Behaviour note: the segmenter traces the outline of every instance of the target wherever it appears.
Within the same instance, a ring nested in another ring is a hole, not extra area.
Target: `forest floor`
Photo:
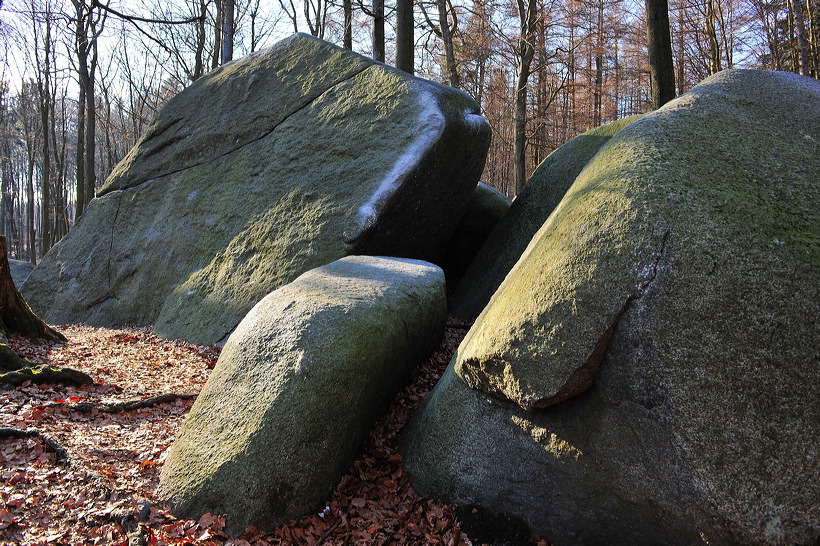
[[[441,346],[414,374],[412,380],[396,397],[384,415],[374,424],[368,441],[333,491],[328,505],[268,533],[249,526],[240,537],[224,533],[225,517],[208,513],[197,519],[178,519],[155,493],[161,466],[177,431],[219,357],[219,348],[160,339],[149,328],[108,329],[66,324],[58,328],[68,339],[68,343],[37,345],[18,338],[11,341],[13,348],[33,361],[77,369],[94,377],[95,385],[82,387],[28,383],[12,390],[0,391],[0,497],[0,544],[100,545],[287,544],[471,544],[456,516],[456,507],[420,498],[411,488],[398,451],[401,431],[439,378],[466,331],[462,328],[448,328]],[[8,432],[25,431],[26,437],[10,436]]]

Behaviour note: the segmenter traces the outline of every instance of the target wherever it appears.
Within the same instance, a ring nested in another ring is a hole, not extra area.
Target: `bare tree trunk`
[[[396,67],[412,75],[414,72],[414,29],[413,0],[397,0],[396,5]]]
[[[68,139],[68,116],[66,111],[67,95],[67,90],[59,100],[61,108],[60,125],[60,141],[57,137],[57,118],[55,112],[56,100],[52,101],[52,133],[53,153],[57,176],[54,186],[54,222],[52,227],[53,243],[59,241],[68,231],[66,188],[66,155]]]
[[[84,196],[86,205],[95,197],[96,185],[96,109],[95,82],[95,74],[97,62],[97,52],[96,35],[92,41],[92,56],[90,60],[89,73],[89,77],[87,83],[87,90],[85,95],[86,101],[85,160],[84,172],[85,176],[85,185]]]
[[[685,69],[684,65],[685,61],[685,42],[683,30],[684,24],[684,13],[683,6],[679,5],[678,11],[677,56],[677,91],[679,95],[684,93],[685,77]]]
[[[536,28],[538,0],[517,0],[520,32],[518,42],[518,50],[519,54],[515,102],[514,158],[515,170],[515,195],[519,195],[523,189],[526,182],[526,137],[528,82],[531,71],[531,65],[535,50],[534,41]]]
[[[51,233],[51,169],[50,152],[48,132],[49,120],[47,105],[48,97],[44,95],[41,98],[41,121],[43,128],[43,135],[41,148],[42,156],[41,191],[41,204],[40,211],[41,217],[40,238],[41,242],[40,249],[40,258],[44,256],[50,247]]]
[[[78,111],[77,160],[76,217],[80,217],[88,204],[95,196],[96,182],[96,110],[95,77],[98,58],[97,39],[101,32],[104,24],[105,13],[96,15],[93,9],[94,4],[86,4],[84,0],[72,0],[76,14],[75,39],[74,48],[77,58],[77,75],[80,89]]]
[[[814,10],[817,6],[810,1],[812,0],[806,0],[806,17],[809,24],[808,31],[809,53],[809,63],[810,65],[809,74],[816,78],[820,78],[820,43],[818,43],[818,34],[820,34],[820,15],[816,15]]]
[[[43,52],[44,57],[41,61],[37,52],[37,77],[38,105],[41,127],[41,154],[42,160],[41,183],[41,190],[40,257],[45,255],[50,246],[51,206],[51,162],[49,140],[50,129],[51,91],[51,71],[52,67],[51,56],[53,52],[51,48],[51,30],[50,17],[45,19],[45,35],[43,39],[44,48]],[[35,43],[38,37],[35,33]]]
[[[35,243],[36,239],[35,216],[34,174],[35,158],[36,152],[35,150],[34,135],[28,135],[27,142],[27,149],[28,163],[26,187],[26,210],[27,232],[27,242],[28,258],[31,263],[36,264],[37,260]]]
[[[675,95],[674,68],[672,60],[672,54],[667,0],[646,0],[646,13],[647,45],[649,54],[650,74],[653,109],[657,109],[667,102],[673,99]]]
[[[77,0],[73,0],[77,18],[75,30],[75,50],[77,57],[79,94],[78,98],[76,160],[76,203],[75,218],[79,218],[84,213],[86,200],[85,195],[85,125],[86,93],[88,76],[87,51],[87,35],[83,26],[82,3]]]
[[[789,0],[790,7],[794,18],[797,43],[799,73],[805,76],[809,76],[808,47],[808,43],[806,33],[805,17],[801,0]]]
[[[706,32],[709,45],[709,74],[715,74],[721,70],[720,53],[720,43],[718,39],[716,26],[717,12],[714,3],[717,0],[707,0],[706,11]]]
[[[7,254],[6,236],[0,235],[0,327],[6,335],[16,333],[29,338],[44,339],[54,341],[66,341],[65,337],[38,318],[24,300],[22,296],[15,286],[10,271]]]
[[[222,31],[224,16],[224,0],[215,0],[215,4],[217,9],[215,18],[213,48],[211,64],[211,70],[215,69],[219,66],[221,58],[222,35]]]
[[[323,40],[326,26],[326,18],[327,14],[328,0],[303,0],[304,16],[311,34]]]
[[[595,53],[595,68],[593,116],[593,126],[597,127],[602,124],[603,72],[604,36],[604,0],[597,0],[597,23]]]
[[[373,12],[372,47],[373,58],[377,61],[385,63],[385,33],[384,0],[373,0],[372,6]]]
[[[206,25],[207,5],[205,0],[200,0],[200,16],[196,24],[197,32],[197,37],[195,55],[194,69],[190,79],[194,82],[204,74],[204,53],[206,42]]]
[[[6,143],[2,165],[2,202],[0,205],[0,225],[2,228],[2,234],[10,237],[13,241],[16,240],[16,231],[14,228],[14,214],[15,210],[14,206],[13,177],[10,158],[11,154],[10,146]]]
[[[222,44],[221,65],[233,60],[234,36],[234,23],[235,5],[234,0],[224,0],[224,5],[222,39]]]
[[[729,13],[728,17],[724,12],[722,0],[717,0],[717,6],[718,18],[721,30],[721,41],[723,46],[723,50],[726,63],[726,68],[732,69],[734,65],[733,61],[734,45],[734,40],[729,25],[732,19],[732,6],[730,1],[727,6]]]
[[[456,88],[460,87],[460,80],[456,64],[454,51],[453,38],[452,34],[454,29],[458,26],[454,20],[453,28],[450,27],[450,12],[455,19],[455,13],[450,4],[449,0],[437,0],[441,37],[445,52],[446,68],[449,85]]]
[[[352,50],[352,27],[353,9],[352,0],[343,0],[343,15],[344,19],[343,23],[344,27],[343,30],[343,46],[345,49]]]

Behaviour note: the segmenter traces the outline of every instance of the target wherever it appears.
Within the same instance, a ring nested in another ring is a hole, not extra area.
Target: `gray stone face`
[[[470,264],[487,240],[490,234],[504,216],[510,207],[511,199],[496,189],[480,182],[476,187],[463,218],[457,227],[450,242],[445,262],[443,267],[448,277],[457,278],[462,277]]]
[[[506,276],[521,256],[534,236],[560,202],[586,164],[613,135],[641,117],[631,116],[591,130],[574,138],[557,149],[544,160],[533,173],[523,189],[490,234],[461,278],[451,302],[451,314],[463,318],[474,318],[479,315]]]
[[[750,71],[724,71],[616,134],[585,168],[506,278],[459,348],[450,371],[417,418],[407,438],[405,461],[419,493],[461,503],[469,502],[518,515],[549,541],[557,543],[690,543],[701,538],[712,543],[814,543],[820,536],[820,475],[816,438],[820,436],[820,331],[815,317],[820,316],[820,82],[791,74]]]
[[[160,494],[169,500],[178,514],[197,515],[204,513],[226,514],[229,528],[240,532],[249,524],[266,529],[300,515],[325,500],[358,451],[371,426],[407,378],[411,370],[434,350],[443,335],[446,301],[443,271],[431,264],[413,260],[357,256],[343,259],[313,270],[270,294],[255,306],[230,337],[208,381],[191,410],[166,459],[161,476]]]
[[[352,254],[381,254],[439,261],[481,173],[490,137],[489,127],[472,98],[454,89],[411,77],[395,69],[300,33],[273,47],[228,64],[198,80],[171,100],[111,176],[72,231],[47,255],[21,289],[37,314],[52,323],[82,322],[94,325],[151,324],[163,335],[203,343],[220,342],[260,298],[312,268]]]
[[[35,266],[30,262],[10,259],[8,260],[13,281],[17,287],[21,286]]]

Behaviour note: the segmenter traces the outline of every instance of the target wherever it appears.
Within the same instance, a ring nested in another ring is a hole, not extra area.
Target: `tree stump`
[[[93,379],[86,374],[69,368],[58,368],[47,365],[39,365],[19,356],[6,344],[9,334],[16,334],[31,339],[36,339],[54,342],[67,342],[67,338],[44,322],[33,312],[17,289],[12,278],[8,261],[5,236],[0,235],[0,386],[6,387],[20,385],[28,381],[40,383],[45,382],[61,382],[81,385],[86,384],[93,384]]]
[[[11,273],[7,255],[6,237],[0,234],[0,329],[7,336],[11,334],[17,334],[30,339],[40,339],[48,341],[66,341],[66,337],[41,320],[31,309],[15,286]]]

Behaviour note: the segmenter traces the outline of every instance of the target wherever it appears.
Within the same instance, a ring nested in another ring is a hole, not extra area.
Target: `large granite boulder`
[[[381,254],[440,261],[481,173],[491,133],[475,102],[462,92],[418,78],[311,37],[299,33],[266,50],[228,64],[203,77],[169,101],[134,148],[117,167],[75,227],[43,260],[21,289],[34,310],[50,323],[81,322],[95,325],[152,324],[162,334],[207,344],[223,339],[260,298],[312,268],[352,254]]]
[[[179,432],[161,471],[160,495],[169,499],[177,514],[198,515],[205,513],[227,514],[228,529],[240,532],[249,524],[265,529],[299,516],[325,500],[361,446],[371,426],[409,376],[410,371],[433,351],[443,335],[446,306],[444,274],[437,266],[416,260],[357,256],[348,257],[306,273],[267,296],[252,309],[229,338],[210,377]]]
[[[480,182],[476,187],[465,212],[450,241],[443,268],[449,279],[462,277],[470,264],[482,248],[493,230],[508,211],[511,205],[510,198],[495,188]]]
[[[478,316],[506,276],[521,256],[534,235],[561,201],[567,191],[586,164],[613,135],[641,117],[631,116],[591,130],[570,140],[544,159],[528,180],[524,188],[498,223],[463,274],[451,301],[451,313],[457,317],[470,319]]]
[[[506,278],[461,345],[447,373],[410,428],[405,445],[405,461],[419,493],[517,515],[550,542],[561,543],[815,543],[820,537],[820,470],[817,439],[820,435],[820,156],[820,82],[793,74],[751,71],[724,71],[616,134],[590,162]]]
[[[20,287],[34,268],[36,266],[30,262],[10,259],[8,261],[11,273],[15,286]]]

